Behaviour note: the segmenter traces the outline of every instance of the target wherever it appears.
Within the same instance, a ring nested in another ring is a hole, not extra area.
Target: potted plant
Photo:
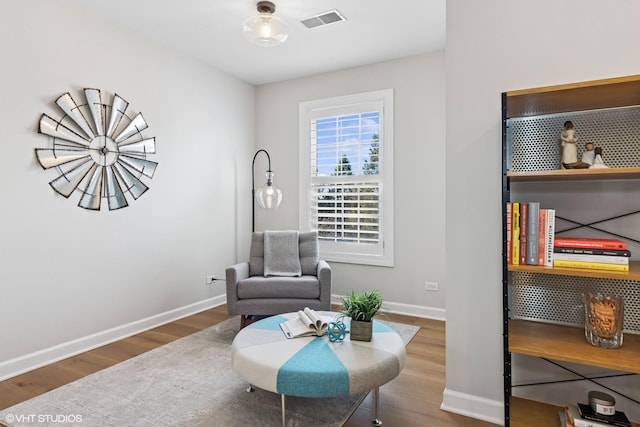
[[[357,294],[353,291],[342,299],[343,307],[343,314],[351,318],[350,335],[350,340],[367,341],[371,341],[372,333],[372,319],[378,312],[381,308],[383,302],[382,297],[379,291],[375,290],[370,292],[362,292]]]

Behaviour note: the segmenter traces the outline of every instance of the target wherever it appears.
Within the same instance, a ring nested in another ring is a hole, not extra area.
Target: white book
[[[327,333],[328,324],[332,319],[328,317],[319,315],[313,310],[305,306],[305,309],[297,312],[297,316],[280,324],[281,329],[287,338],[293,338],[307,336],[321,336]]]
[[[598,255],[581,254],[577,254],[554,252],[554,259],[561,260],[581,261],[588,262],[604,263],[625,265],[629,265],[629,258],[622,256]]]
[[[568,405],[566,408],[567,414],[572,423],[574,427],[611,427],[612,425],[607,424],[581,418],[579,411],[576,405]]]
[[[555,209],[547,209],[546,225],[545,248],[545,261],[544,265],[548,267],[553,267],[554,247],[555,225]]]

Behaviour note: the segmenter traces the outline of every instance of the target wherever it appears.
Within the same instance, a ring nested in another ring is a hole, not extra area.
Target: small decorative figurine
[[[573,123],[570,121],[565,121],[563,129],[560,136],[562,149],[562,158],[561,162],[564,169],[564,164],[568,164],[577,163],[577,151],[576,144],[578,139],[575,131]]]
[[[588,141],[585,145],[585,150],[582,155],[582,163],[585,163],[591,165],[594,163],[595,156],[594,147],[592,143]]]
[[[589,167],[594,169],[599,168],[608,168],[608,167],[604,162],[602,158],[602,155],[603,151],[601,147],[597,147],[594,149],[595,155],[594,161],[593,164]]]
[[[580,162],[570,163],[562,163],[562,166],[566,169],[581,169],[590,168],[593,163],[594,163],[595,153],[593,144],[590,142],[585,143],[585,150],[582,155],[582,158]]]

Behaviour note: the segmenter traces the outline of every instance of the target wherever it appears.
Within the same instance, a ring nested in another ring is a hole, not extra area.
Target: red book
[[[586,248],[599,249],[605,249],[626,250],[627,246],[626,242],[620,240],[614,239],[581,238],[573,237],[560,237],[556,236],[554,240],[554,247]]]

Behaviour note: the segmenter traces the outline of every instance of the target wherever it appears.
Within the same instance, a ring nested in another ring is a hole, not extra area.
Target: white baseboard
[[[439,308],[397,303],[385,301],[383,306],[384,310],[396,314],[400,314],[445,321],[446,319],[446,310]],[[332,303],[340,305],[342,304],[342,295],[332,295]]]
[[[504,404],[502,400],[498,401],[464,393],[454,391],[445,388],[443,395],[443,400],[440,409],[468,417],[500,425],[504,425]]]
[[[226,303],[226,295],[222,295],[152,316],[84,337],[35,352],[0,363],[0,381],[4,380],[38,368],[64,359],[131,336],[156,327],[176,320]]]

